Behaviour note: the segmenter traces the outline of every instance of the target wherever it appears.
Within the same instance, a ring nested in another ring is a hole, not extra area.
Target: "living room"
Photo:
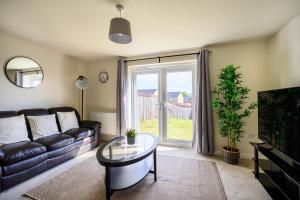
[[[300,0],[246,0],[212,1],[206,0],[174,1],[103,1],[99,0],[79,1],[34,1],[2,0],[0,4],[0,61],[3,68],[0,74],[0,179],[0,199],[205,199],[300,199],[300,150],[299,146],[300,96]]]

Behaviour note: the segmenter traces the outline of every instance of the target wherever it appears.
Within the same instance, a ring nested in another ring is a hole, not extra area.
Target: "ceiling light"
[[[121,16],[122,12],[124,8],[122,5],[118,4],[116,7],[117,9],[120,13],[120,17],[118,17],[111,19],[109,33],[109,39],[113,42],[120,44],[126,44],[131,42],[132,40],[131,31],[130,22]]]

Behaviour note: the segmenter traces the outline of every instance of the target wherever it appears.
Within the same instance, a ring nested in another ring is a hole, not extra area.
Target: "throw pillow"
[[[26,126],[25,119],[24,115],[19,115],[19,116],[4,118],[0,118],[0,145],[8,144],[23,141],[30,141],[29,137],[28,139],[28,134]]]
[[[59,133],[56,121],[55,114],[50,114],[52,115],[31,116],[27,116],[27,118],[29,122],[33,138],[33,140],[44,137]]]
[[[74,111],[70,112],[57,112],[58,119],[61,129],[62,132],[64,132],[74,128],[79,128],[78,121],[76,115]]]

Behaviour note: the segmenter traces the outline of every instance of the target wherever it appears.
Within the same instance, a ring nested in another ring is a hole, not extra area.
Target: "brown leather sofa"
[[[99,145],[101,123],[93,121],[81,120],[77,110],[71,107],[55,107],[57,108],[43,109],[29,109],[18,111],[0,111],[0,118],[16,116],[22,114],[26,116],[35,116],[53,114],[57,112],[66,112],[75,111],[79,124],[79,128],[72,129],[60,134],[57,134],[41,138],[34,141],[32,140],[32,136],[29,124],[26,119],[26,123],[28,131],[28,135],[31,141],[19,142],[0,146],[0,180],[1,178],[0,192],[30,178],[64,162],[74,157],[90,150]],[[61,130],[59,124],[57,119],[57,123],[59,130]]]

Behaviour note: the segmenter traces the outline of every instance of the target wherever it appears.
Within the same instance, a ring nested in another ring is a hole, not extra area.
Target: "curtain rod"
[[[135,59],[129,60],[125,60],[125,62],[141,61],[144,60],[158,59],[160,64],[160,59],[163,58],[177,57],[182,56],[197,55],[201,54],[199,53],[201,52],[196,52],[194,53],[178,54],[173,55],[161,56],[151,57],[147,58]],[[211,51],[208,52],[211,53]]]
[[[22,71],[19,73],[25,73],[38,72],[43,71],[41,70],[32,70],[30,71]]]

